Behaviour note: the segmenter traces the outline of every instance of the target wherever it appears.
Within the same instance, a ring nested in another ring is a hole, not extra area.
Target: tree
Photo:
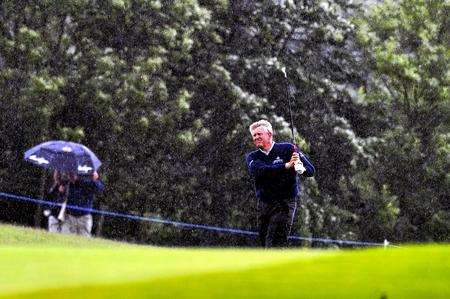
[[[212,201],[212,196],[224,191],[219,182],[213,188],[207,179],[211,167],[210,156],[195,154],[206,153],[201,140],[210,133],[205,123],[218,121],[218,111],[206,107],[219,107],[224,112],[238,100],[251,97],[247,94],[238,92],[239,88],[230,81],[228,72],[223,69],[215,47],[221,41],[210,25],[210,12],[195,1],[182,1],[162,3],[158,1],[48,1],[37,3],[33,1],[4,1],[1,5],[1,87],[5,90],[1,98],[2,131],[5,160],[13,163],[1,167],[2,173],[16,173],[2,181],[2,190],[36,196],[40,178],[44,172],[20,163],[24,151],[39,142],[50,139],[66,139],[83,142],[97,153],[103,162],[101,173],[107,187],[101,208],[115,211],[142,215],[168,217],[189,222],[208,222],[213,219],[218,224],[228,223],[227,212],[214,207],[221,206],[220,201]],[[145,225],[133,225],[123,221],[105,220],[102,231],[105,236],[127,238],[139,242],[151,240],[155,242],[164,241],[167,235],[162,228],[157,233]],[[21,221],[30,223],[30,210],[25,210]],[[222,173],[214,179],[222,181],[228,178]],[[132,233],[136,227],[143,232],[138,237]],[[213,113],[213,119],[203,113],[208,109]],[[233,120],[237,121],[235,108]],[[221,94],[216,95],[216,87]]]
[[[448,175],[450,169],[449,150],[450,107],[449,90],[449,74],[448,69],[450,54],[448,47],[449,43],[449,22],[448,15],[450,7],[447,1],[388,1],[375,7],[365,16],[359,20],[358,33],[359,39],[365,50],[365,60],[371,72],[367,87],[363,92],[366,103],[379,103],[384,109],[388,127],[377,135],[377,139],[370,146],[376,153],[370,166],[374,169],[373,183],[377,190],[383,189],[391,196],[395,196],[399,212],[395,235],[397,239],[402,241],[423,240],[448,241],[450,236],[449,210],[448,199],[450,182]]]

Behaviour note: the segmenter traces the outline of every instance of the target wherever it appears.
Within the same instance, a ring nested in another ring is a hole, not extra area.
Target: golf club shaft
[[[290,118],[291,126],[292,142],[295,146],[295,135],[293,118],[292,109],[291,96],[289,90],[289,85],[290,83],[284,66],[282,69],[282,71],[286,80],[286,88],[285,90],[288,103]]]
[[[296,146],[295,137],[295,133],[294,126],[292,109],[291,96],[289,89],[289,85],[290,83],[286,72],[284,67],[283,66],[282,71],[286,80],[286,95],[288,103],[289,109],[290,118],[291,126],[292,139],[292,143],[294,146],[294,151],[298,153],[298,147]],[[303,163],[302,163],[300,159],[299,161],[295,163],[294,167],[296,172],[300,174],[302,174],[305,170]]]

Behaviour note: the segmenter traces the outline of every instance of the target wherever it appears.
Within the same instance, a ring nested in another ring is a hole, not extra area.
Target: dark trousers
[[[262,246],[267,248],[272,247],[287,247],[288,243],[288,236],[290,233],[297,205],[297,198],[290,198],[286,199],[282,199],[272,202],[267,203],[261,201],[259,204],[259,237]]]

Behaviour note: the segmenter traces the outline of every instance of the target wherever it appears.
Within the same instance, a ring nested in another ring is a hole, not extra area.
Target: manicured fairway
[[[132,245],[101,240],[51,234],[42,231],[8,226],[0,226],[0,298],[216,298],[409,298],[450,298],[450,245],[411,246],[393,249],[337,250],[297,250],[213,249],[164,248]]]

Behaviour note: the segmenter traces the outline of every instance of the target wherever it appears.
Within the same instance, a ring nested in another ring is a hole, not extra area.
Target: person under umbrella
[[[61,185],[67,185],[69,181],[67,175],[62,175],[62,173],[54,170],[53,177],[53,183],[50,188],[47,194],[47,199],[51,200],[64,206],[59,206],[52,204],[44,205],[44,209],[43,213],[48,219],[48,231],[61,233],[62,220],[61,222],[58,218],[61,211],[63,216],[65,213],[65,207],[67,203],[68,193],[69,188],[65,188],[60,191],[59,189]]]
[[[77,234],[87,236],[91,236],[91,232],[93,224],[91,212],[93,206],[94,196],[105,189],[103,183],[99,180],[99,176],[97,170],[100,166],[101,162],[91,150],[82,144],[64,141],[49,141],[40,144],[30,149],[25,152],[24,159],[29,162],[44,168],[54,170],[53,177],[54,181],[49,193],[52,198],[60,204],[61,208],[56,211],[47,207],[44,211],[44,215],[48,216],[48,225],[49,231],[56,232]]]
[[[94,200],[94,196],[104,190],[104,185],[99,179],[99,174],[95,171],[90,175],[82,175],[72,172],[60,174],[56,169],[54,172],[54,183],[48,194],[57,199],[57,201],[62,202],[62,207],[58,212],[56,218],[54,214],[49,215],[49,231],[60,232],[66,234],[75,234],[90,237],[93,224],[93,218],[91,212]]]

